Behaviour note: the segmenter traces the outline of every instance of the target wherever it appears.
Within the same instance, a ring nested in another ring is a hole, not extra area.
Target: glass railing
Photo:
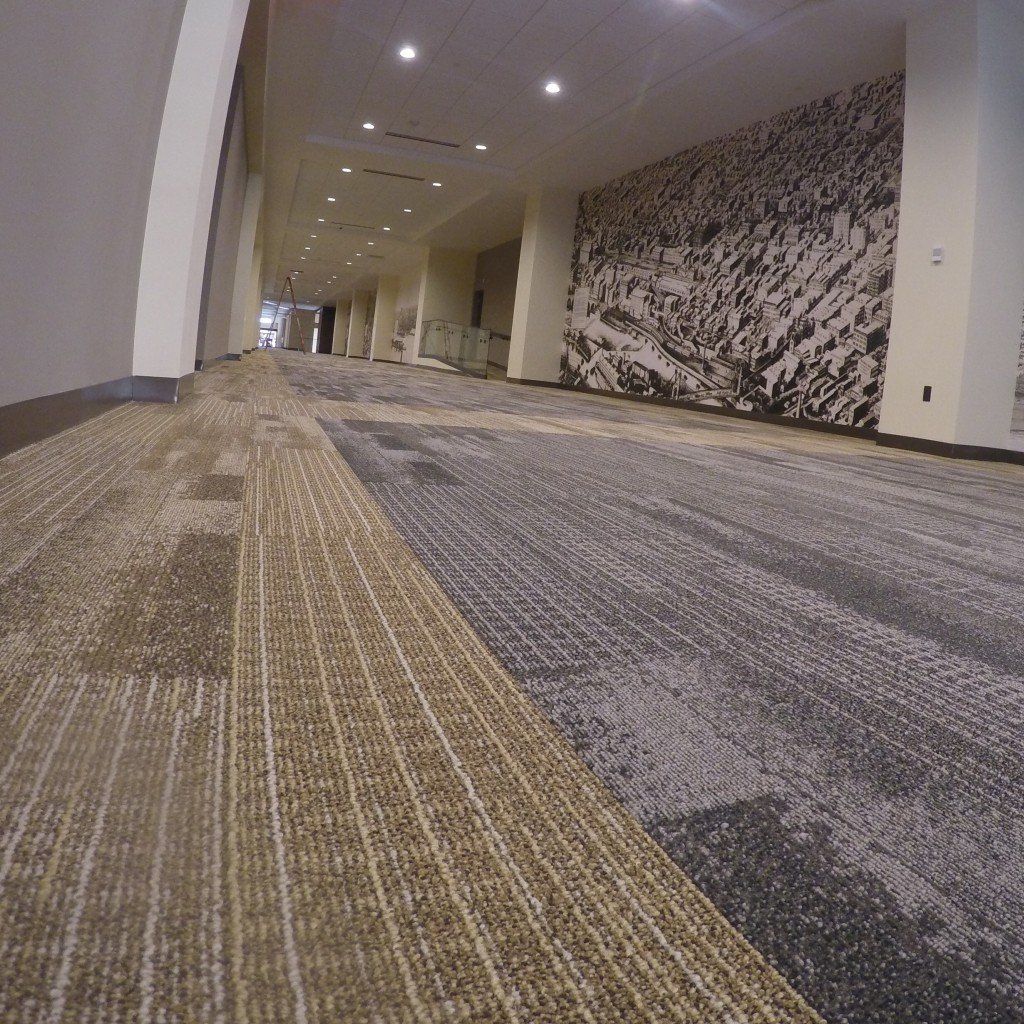
[[[464,373],[486,378],[491,334],[489,330],[438,320],[424,322],[418,356],[434,359]]]

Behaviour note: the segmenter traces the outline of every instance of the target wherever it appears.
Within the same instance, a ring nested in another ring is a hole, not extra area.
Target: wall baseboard
[[[508,383],[561,389],[566,391],[691,411],[752,421],[874,440],[878,432],[872,428],[857,427],[767,413],[761,413],[681,400],[675,400],[654,396],[635,395],[630,393],[591,388],[571,387],[559,381],[548,381],[513,378],[509,377]]]
[[[241,353],[227,353],[223,358],[229,361],[241,361]]]
[[[93,417],[132,400],[132,377],[124,377],[112,381],[28,400],[0,407],[0,457],[77,425]]]
[[[878,434],[877,443],[882,447],[907,450],[951,459],[997,462],[1024,465],[1024,452],[1007,449],[953,443],[893,434]]]
[[[23,401],[0,407],[0,457],[52,436],[130,401],[176,403],[194,391],[194,374],[188,374],[181,378],[129,376],[98,384]]]
[[[194,374],[187,374],[180,378],[167,377],[133,376],[131,399],[135,401],[166,403],[175,403],[194,392]]]

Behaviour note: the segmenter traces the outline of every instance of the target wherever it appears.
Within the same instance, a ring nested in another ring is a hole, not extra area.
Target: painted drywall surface
[[[511,333],[515,305],[518,271],[522,239],[518,238],[478,254],[476,264],[475,290],[484,292],[480,327],[506,335]]]
[[[228,109],[248,0],[199,0],[187,3],[162,113],[138,280],[133,359],[134,374],[176,378],[193,371],[203,282],[216,179]]]
[[[877,426],[890,324],[903,128],[903,76],[894,75],[812,103],[644,168],[582,195],[577,225],[562,374],[565,383],[864,427]]]
[[[371,359],[391,359],[400,282],[398,275],[383,275],[378,278],[378,285],[375,304],[370,353]]]
[[[414,348],[418,311],[420,280],[420,272],[403,275],[399,281],[396,303],[395,318],[390,351],[383,357],[400,362],[405,362]]]
[[[494,366],[504,368],[508,366],[510,337],[513,323],[522,239],[517,238],[477,255],[475,291],[483,293],[480,327],[493,332],[488,351],[488,362]]]
[[[138,271],[161,114],[186,0],[142,4],[134,0],[107,0],[102,4],[83,4],[74,0],[4,0],[0,34],[0,122],[3,126],[0,185],[0,405],[119,379],[131,374]]]
[[[964,0],[910,20],[908,27],[907,100],[903,192],[890,359],[880,425],[882,432],[960,444],[999,447],[1008,444],[1020,350],[1021,302],[1024,288],[1024,69],[1019,56],[1024,47],[1024,12],[1016,4],[990,0]],[[941,262],[932,262],[934,249],[942,248]],[[924,401],[924,387],[931,387],[931,401]]]
[[[1008,440],[1007,422],[1012,418],[1019,357],[1019,330],[1024,281],[1024,58],[1024,9],[1019,0],[978,0],[978,61],[979,77],[977,206],[975,213],[975,248],[963,389],[955,437],[958,443],[1001,448]]]
[[[337,301],[333,345],[333,355],[346,357],[349,331],[349,324],[352,312],[352,299]]]
[[[212,242],[205,318],[201,318],[202,330],[197,343],[197,358],[209,362],[226,355],[229,349],[234,288],[248,173],[245,145],[244,106],[239,98],[232,113],[225,163],[215,221],[211,226]]]
[[[416,353],[423,334],[423,324],[433,320],[444,320],[455,324],[468,325],[472,314],[473,286],[475,275],[476,254],[470,251],[433,248],[428,252],[421,275],[419,292],[416,335]],[[416,361],[408,356],[406,361]]]
[[[256,344],[253,340],[255,319],[259,319],[258,306],[252,294],[253,275],[262,254],[257,243],[259,216],[262,202],[263,182],[262,175],[249,173],[246,178],[244,198],[236,254],[228,348],[229,352],[237,355]]]

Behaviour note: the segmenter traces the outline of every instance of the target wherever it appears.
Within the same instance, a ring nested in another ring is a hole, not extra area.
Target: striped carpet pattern
[[[493,655],[385,515],[318,422],[339,403],[289,387],[271,356],[257,355],[201,374],[196,394],[177,407],[128,405],[0,461],[0,1019],[5,1021],[188,1022],[648,1022],[821,1023],[818,1015],[651,839]],[[562,428],[537,420],[537,434]]]
[[[831,1024],[1020,1024],[1024,1016],[1024,473],[1016,466],[956,462],[885,449],[860,440],[544,389],[512,388],[392,367],[337,360],[329,371],[291,358],[280,363],[296,392],[315,402],[324,430],[392,523],[503,665],[645,829],[744,935]]]

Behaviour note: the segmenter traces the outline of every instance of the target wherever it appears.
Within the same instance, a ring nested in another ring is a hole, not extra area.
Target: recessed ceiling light
[[[369,240],[368,245],[372,246],[376,244],[375,243],[374,241],[370,241]]]
[[[399,56],[405,60],[413,60],[416,56],[416,50],[411,46],[406,45],[399,50]]]
[[[327,196],[327,201],[332,203],[336,201],[336,197],[330,196],[328,198]]]
[[[317,235],[315,234],[311,234],[310,237],[312,239],[316,239],[317,237]]]
[[[325,222],[325,218],[321,218],[323,217],[319,218],[318,219],[318,223],[323,223]]]
[[[300,256],[300,260],[305,260],[308,258],[304,256],[302,256],[301,258]]]
[[[392,229],[388,226],[383,226],[382,230],[386,232],[390,232],[391,230]]]
[[[346,265],[349,266],[353,265],[352,264],[352,262],[350,261],[346,261]]]
[[[431,183],[433,187],[442,187],[442,183],[438,181],[435,181]]]
[[[361,257],[363,254],[360,252],[355,253],[356,257]]]
[[[413,212],[411,208],[404,208],[403,212],[407,214],[411,214]]]
[[[362,124],[363,129],[368,130],[374,130],[375,126],[374,123],[368,121]]]
[[[551,80],[544,87],[546,92],[553,95],[561,92],[561,86],[557,81]]]
[[[352,169],[348,167],[342,167],[341,169],[344,174],[352,173]]]
[[[479,143],[475,145],[475,149],[479,151],[486,151],[488,147],[485,144]]]
[[[306,246],[304,247],[305,251],[311,251],[311,247],[310,246]]]

